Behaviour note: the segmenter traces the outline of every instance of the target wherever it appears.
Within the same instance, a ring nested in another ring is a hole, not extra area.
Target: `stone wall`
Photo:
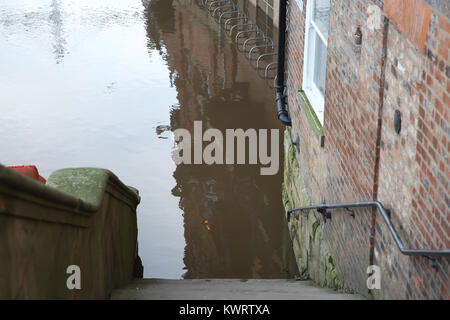
[[[127,187],[113,174],[107,170],[83,168],[77,169],[65,169],[54,172],[49,178],[46,185],[42,184],[0,165],[0,299],[103,299],[108,298],[112,290],[130,282],[140,266],[137,254],[137,232],[136,207],[140,200],[137,190]],[[66,272],[69,265],[78,265],[81,270],[81,290],[69,290],[65,284],[69,276]]]
[[[342,290],[343,288],[335,267],[332,257],[326,244],[323,240],[323,228],[325,223],[315,212],[310,212],[303,214],[299,214],[295,217],[291,218],[288,225],[298,268],[301,280],[306,280],[312,278],[318,285],[332,288],[336,290]],[[296,151],[291,138],[291,131],[288,127],[284,134],[284,145],[285,151],[284,172],[283,201],[286,211],[292,208],[292,204],[305,205],[311,205],[311,201],[309,196],[300,171],[300,167],[296,155]]]
[[[312,112],[307,96],[302,91],[304,36],[307,1],[289,1],[286,59],[288,105],[293,124],[285,144],[298,140],[298,148],[284,146],[286,155],[284,197],[287,207],[315,204],[352,202],[378,200],[386,207],[392,209],[392,220],[407,248],[449,248],[449,162],[449,132],[448,128],[450,81],[448,54],[449,46],[449,17],[429,0],[341,1],[331,0],[330,25],[328,43],[324,122],[322,126]],[[380,216],[374,210],[357,210],[354,219],[343,210],[333,211],[333,218],[325,223],[311,212],[306,216],[300,214],[298,226],[291,221],[290,226],[300,270],[304,275],[323,285],[366,294],[367,266],[374,264],[379,265],[382,272],[382,290],[371,290],[376,298],[449,298],[449,258],[438,258],[440,271],[436,272],[431,268],[431,262],[425,258],[403,256],[398,250]],[[367,22],[369,6],[377,6],[383,14],[382,24],[376,29],[369,28]],[[401,111],[401,133],[395,133],[393,121],[395,110]],[[362,45],[356,44],[353,37],[359,23],[362,31]],[[330,278],[328,269],[336,273],[335,281],[323,281]],[[333,267],[324,267],[328,254]]]

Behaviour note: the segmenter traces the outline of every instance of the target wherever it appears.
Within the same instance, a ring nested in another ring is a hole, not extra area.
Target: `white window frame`
[[[314,67],[316,62],[315,59],[315,41],[318,34],[327,50],[328,44],[328,39],[326,39],[314,22],[312,18],[316,0],[308,0],[306,7],[305,37],[304,59],[303,68],[303,89],[307,96],[309,101],[321,124],[323,125],[324,117],[324,113],[325,97],[317,87],[314,82]],[[311,27],[315,31],[313,39],[311,37]]]
[[[303,0],[295,0],[301,12],[303,12],[304,7],[304,3]]]

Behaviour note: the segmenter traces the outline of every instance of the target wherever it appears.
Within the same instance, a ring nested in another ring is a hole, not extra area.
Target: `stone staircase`
[[[289,279],[205,279],[179,280],[156,279],[136,279],[133,282],[121,289],[113,291],[110,299],[117,300],[358,300],[364,297],[357,295],[340,293],[329,289],[316,287],[309,281],[297,281]]]

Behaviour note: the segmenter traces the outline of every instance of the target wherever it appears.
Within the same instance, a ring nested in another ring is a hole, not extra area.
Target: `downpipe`
[[[285,58],[285,42],[286,20],[286,11],[287,7],[286,4],[287,0],[279,0],[278,41],[277,73],[276,92],[277,114],[279,120],[286,126],[291,126],[292,122],[290,117],[286,109],[286,96],[284,93],[285,89],[284,80]]]

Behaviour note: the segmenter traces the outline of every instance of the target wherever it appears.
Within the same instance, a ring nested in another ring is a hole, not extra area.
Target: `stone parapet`
[[[89,168],[65,169],[54,172],[45,185],[31,179],[0,165],[0,299],[103,299],[108,298],[112,290],[128,283],[134,278],[135,262],[139,260],[137,254],[137,231],[136,208],[140,200],[137,190],[126,186],[111,172],[103,169]],[[67,268],[72,265],[80,266],[81,275],[81,289],[69,290],[66,284],[68,277]]]

